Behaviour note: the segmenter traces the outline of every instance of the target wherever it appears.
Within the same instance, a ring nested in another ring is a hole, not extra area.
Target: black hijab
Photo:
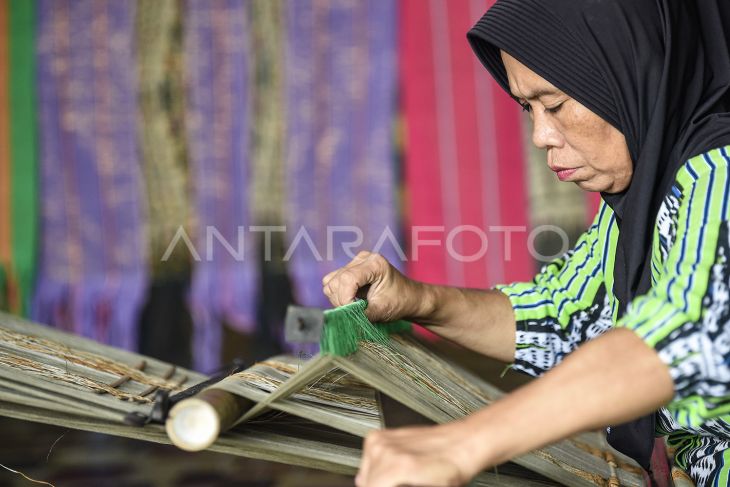
[[[498,0],[469,32],[467,37],[475,53],[501,86],[510,93],[506,72],[499,51],[504,50],[623,133],[634,165],[630,187],[620,194],[602,194],[603,199],[614,211],[620,229],[615,259],[614,290],[622,315],[631,299],[649,291],[651,241],[658,208],[673,182],[678,169],[688,158],[730,143],[730,0]],[[648,467],[653,443],[653,415],[613,429],[609,436],[612,445],[633,457],[644,467]]]

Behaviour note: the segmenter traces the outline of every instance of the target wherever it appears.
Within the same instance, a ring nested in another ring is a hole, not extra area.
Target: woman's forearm
[[[508,298],[498,291],[464,289],[426,284],[408,278],[395,268],[382,255],[361,251],[349,264],[324,276],[322,283],[324,293],[335,307],[344,305],[361,296],[368,300],[366,315],[372,322],[391,321],[405,318],[429,327],[432,331],[450,340],[488,356],[507,362],[513,362],[515,349],[515,322],[513,310]]]
[[[652,411],[669,401],[673,395],[673,383],[668,369],[655,352],[630,330],[616,329],[584,345],[545,375],[481,410],[460,420],[435,426],[403,428],[371,432],[365,440],[363,457],[356,485],[464,485],[479,472],[536,449],[586,430],[622,423]]]
[[[502,293],[495,290],[483,290],[467,289],[418,283],[413,283],[417,288],[413,294],[418,297],[413,316],[406,317],[424,326],[435,333],[456,343],[480,353],[505,362],[514,361],[515,345],[515,319],[510,300]]]
[[[482,450],[475,456],[483,462],[478,468],[495,465],[514,457],[582,431],[623,423],[657,409],[672,399],[673,383],[668,369],[655,352],[630,330],[616,329],[588,343],[569,356],[559,365],[537,380],[507,396],[493,405],[467,418],[463,426],[465,431],[475,432]]]

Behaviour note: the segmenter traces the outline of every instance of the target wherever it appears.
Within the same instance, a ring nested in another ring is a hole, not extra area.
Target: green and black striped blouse
[[[618,304],[613,294],[613,270],[618,231],[615,217],[610,207],[603,202],[592,225],[571,251],[543,268],[533,281],[496,286],[511,299],[517,322],[517,346],[514,368],[532,375],[538,375],[554,366],[583,342],[599,335],[614,326],[632,329],[656,351],[669,368],[675,385],[675,395],[671,403],[658,413],[658,434],[668,434],[670,442],[678,447],[678,462],[687,469],[699,485],[726,485],[730,470],[730,327],[730,245],[728,227],[730,219],[730,149],[730,145],[692,158],[680,168],[673,186],[661,205],[654,230],[652,260],[652,288],[629,303],[625,314],[617,320]]]

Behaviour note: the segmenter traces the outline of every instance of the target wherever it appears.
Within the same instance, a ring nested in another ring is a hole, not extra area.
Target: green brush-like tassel
[[[389,334],[410,332],[412,328],[411,323],[402,320],[389,323],[374,324],[369,321],[364,312],[367,307],[367,300],[358,300],[343,306],[324,311],[325,323],[320,342],[320,349],[323,354],[342,356],[347,356],[357,351],[359,342],[363,340],[383,344],[387,344]]]

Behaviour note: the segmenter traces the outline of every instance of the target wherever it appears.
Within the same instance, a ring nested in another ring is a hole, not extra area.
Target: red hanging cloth
[[[401,88],[405,127],[405,180],[406,238],[409,254],[407,269],[409,276],[422,281],[466,287],[485,288],[501,282],[529,279],[534,271],[534,262],[528,251],[528,204],[520,109],[495,83],[471,51],[465,36],[467,31],[483,14],[491,3],[483,0],[401,0],[400,54]]]

